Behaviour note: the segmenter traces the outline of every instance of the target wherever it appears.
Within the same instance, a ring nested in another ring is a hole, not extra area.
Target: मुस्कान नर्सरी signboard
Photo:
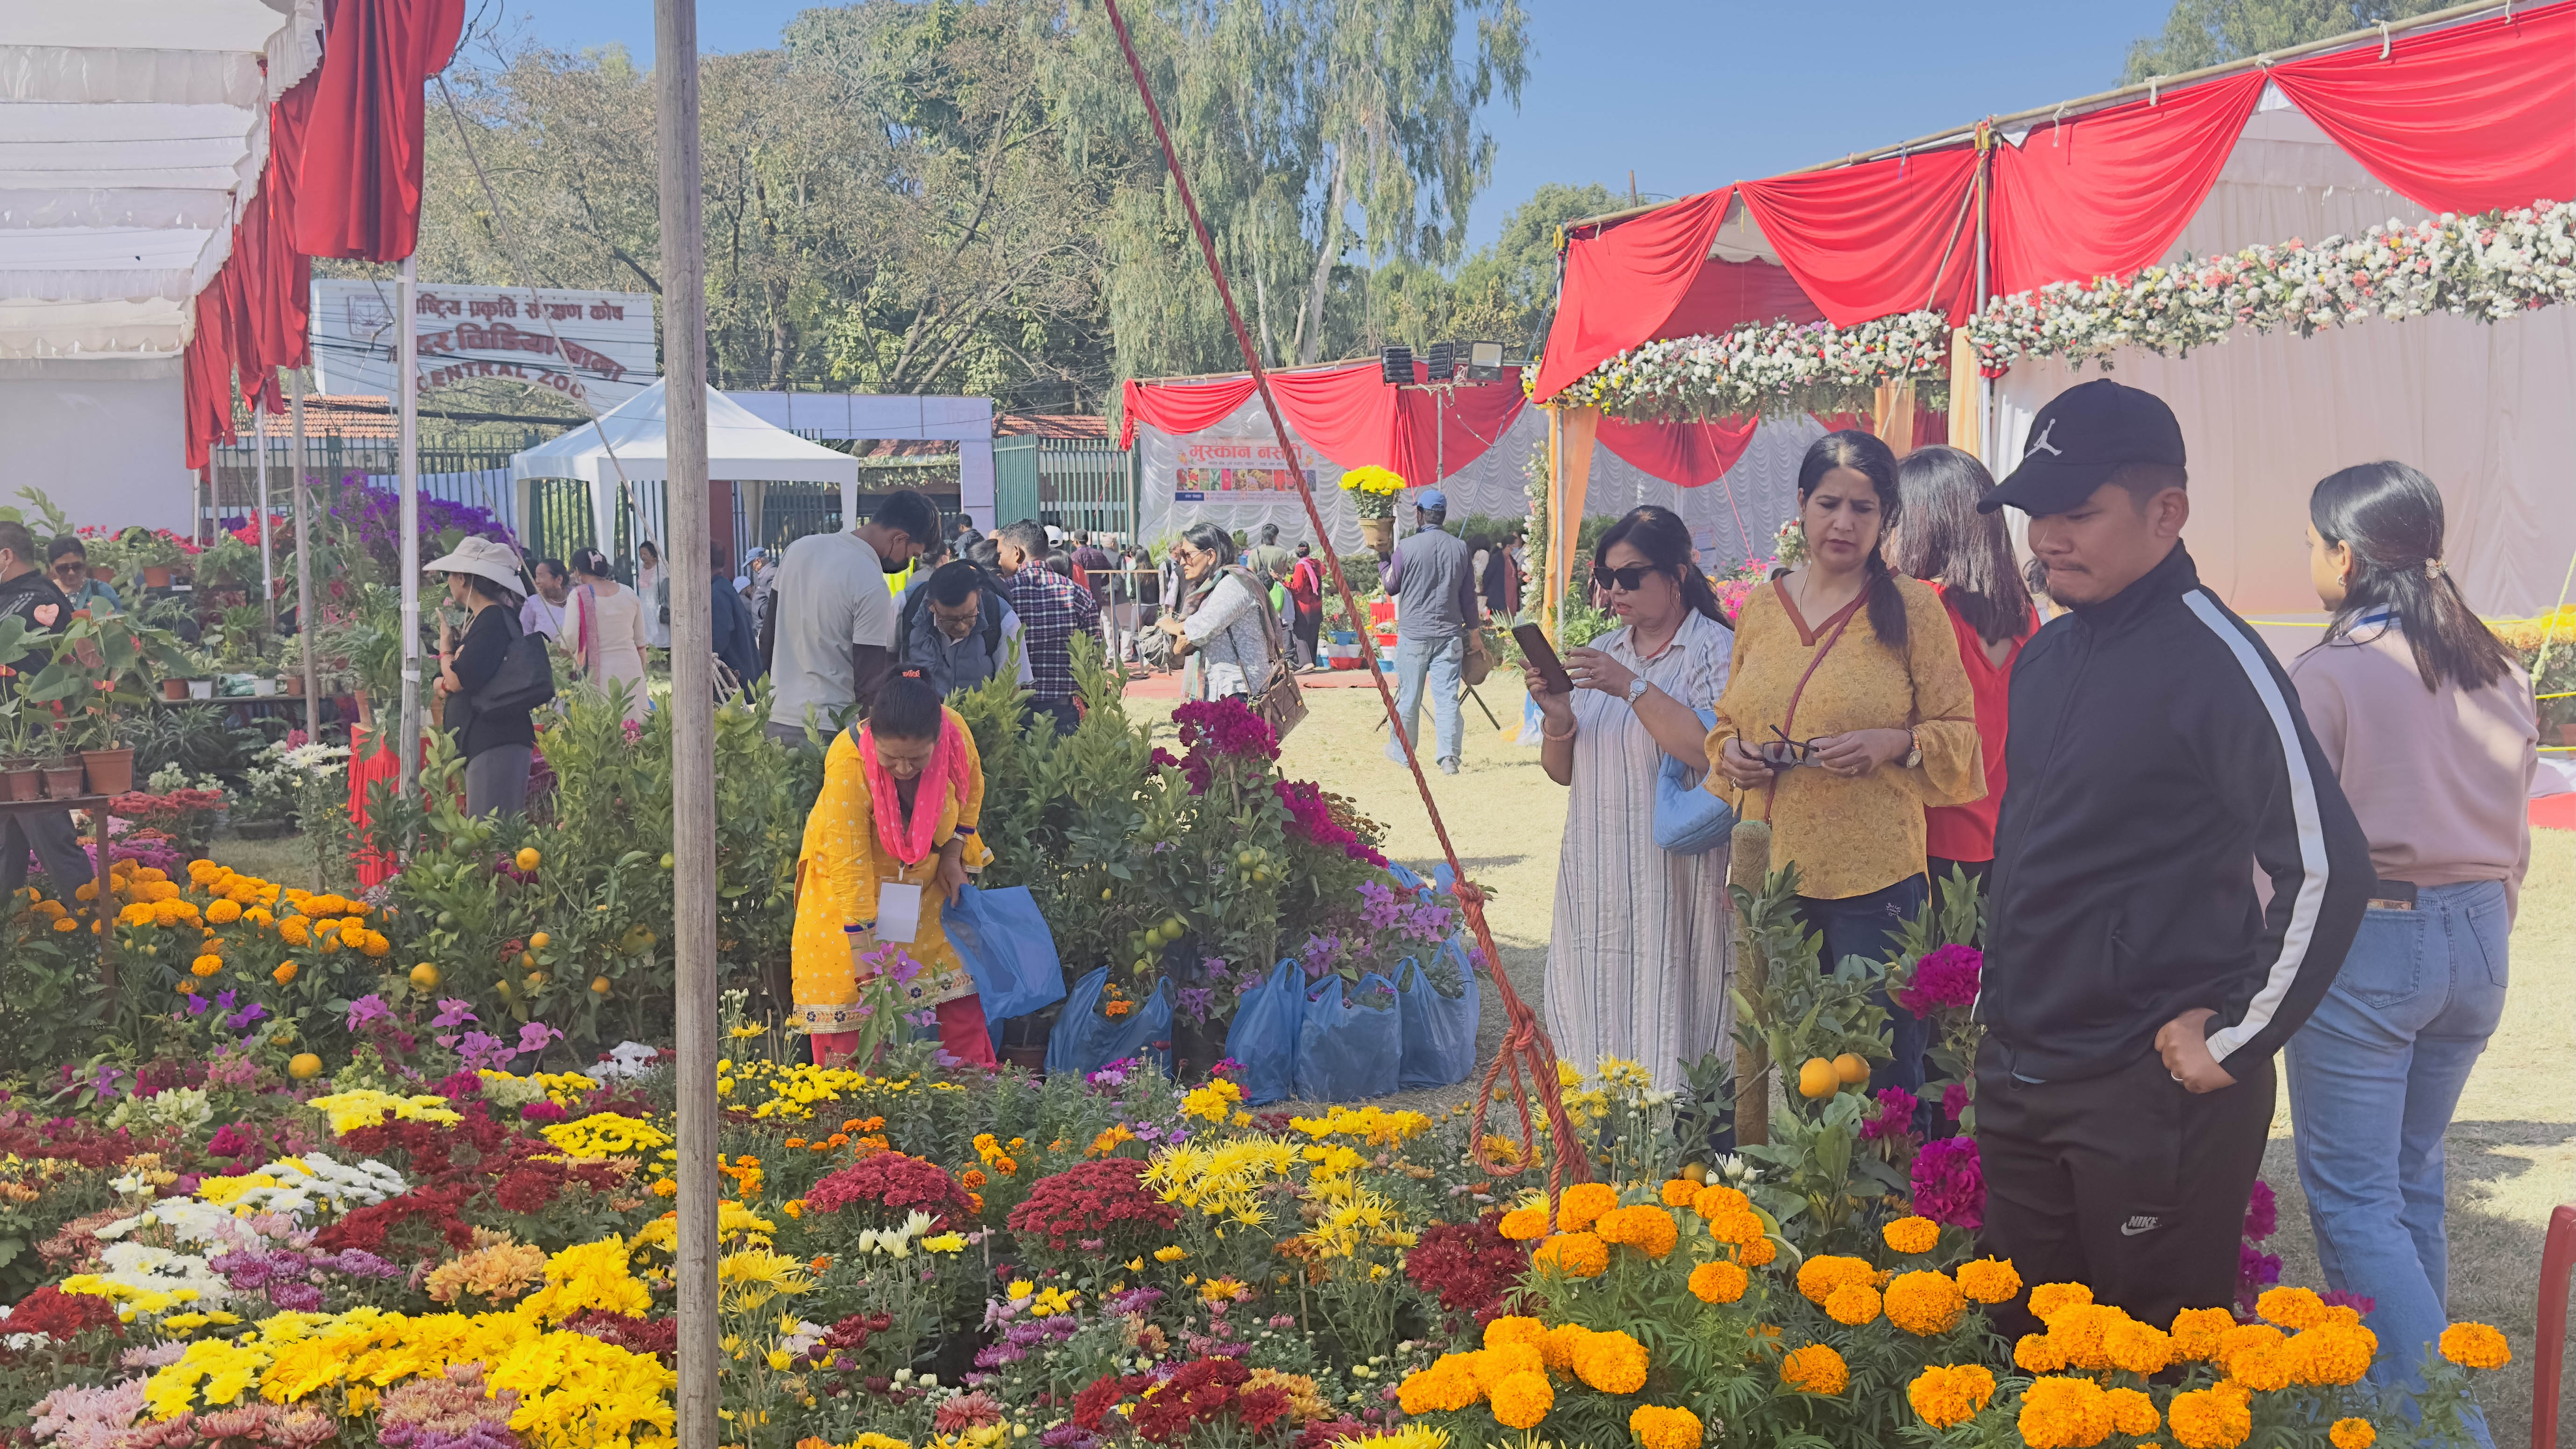
[[[496,377],[516,380],[606,412],[658,381],[658,354],[653,301],[647,294],[416,283],[414,310],[418,388],[423,395],[462,380]],[[325,394],[392,397],[398,336],[393,329],[397,287],[392,281],[317,280],[313,284],[312,321],[318,390]]]
[[[1267,503],[1297,491],[1297,472],[1302,472],[1309,490],[1317,485],[1316,473],[1310,461],[1301,458],[1298,471],[1289,469],[1277,444],[1243,440],[1200,440],[1182,445],[1173,470],[1173,497],[1176,502],[1214,502],[1231,501]]]

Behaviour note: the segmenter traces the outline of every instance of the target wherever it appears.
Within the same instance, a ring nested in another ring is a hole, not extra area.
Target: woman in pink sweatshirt
[[[2406,464],[2381,462],[2340,470],[2314,488],[2308,533],[2313,581],[2332,618],[2324,640],[2289,666],[2305,715],[2368,838],[2378,882],[2364,923],[2328,994],[2286,1049],[2297,1157],[2324,1273],[2331,1287],[2376,1301],[2366,1321],[2379,1340],[2373,1380],[2419,1387],[2426,1347],[2447,1324],[2443,1136],[2466,1079],[2505,1008],[2510,925],[2529,854],[2527,795],[2536,767],[2537,732],[2530,683],[2513,658],[2470,609],[2443,562],[2443,502],[2431,480]]]

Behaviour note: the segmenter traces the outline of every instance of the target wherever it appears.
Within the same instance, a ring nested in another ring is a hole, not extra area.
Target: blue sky
[[[1526,0],[1535,52],[1518,111],[1498,106],[1488,116],[1499,147],[1492,182],[1470,213],[1471,245],[1491,241],[1508,211],[1543,182],[1597,182],[1625,192],[1633,168],[1637,189],[1649,199],[1688,194],[1738,179],[1764,176],[1972,120],[2085,95],[2117,85],[2129,41],[2160,28],[2172,0],[1981,0],[1974,7],[1895,0]],[[645,61],[653,48],[651,0],[476,0],[472,13],[566,50],[621,41]],[[803,0],[703,0],[699,43],[709,52],[772,46]]]

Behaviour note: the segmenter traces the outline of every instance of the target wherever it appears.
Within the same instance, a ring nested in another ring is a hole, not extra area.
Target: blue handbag
[[[1699,855],[1728,843],[1737,812],[1726,800],[1704,789],[1684,763],[1666,753],[1662,758],[1656,787],[1653,823],[1656,846],[1676,854]],[[1714,728],[1714,711],[1703,708],[1696,711],[1704,724]]]

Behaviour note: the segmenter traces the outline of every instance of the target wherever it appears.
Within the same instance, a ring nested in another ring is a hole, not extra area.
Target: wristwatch
[[[1910,727],[1906,731],[1909,742],[1909,748],[1903,762],[1904,767],[1910,769],[1919,767],[1922,761],[1922,752],[1914,728]]]
[[[1643,676],[1635,676],[1626,693],[1626,702],[1633,708],[1651,686]]]

